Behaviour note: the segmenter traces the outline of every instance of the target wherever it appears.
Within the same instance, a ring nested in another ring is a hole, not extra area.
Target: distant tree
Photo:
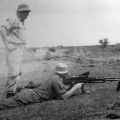
[[[57,50],[53,47],[50,47],[49,50],[51,52],[55,52]]]
[[[104,38],[99,40],[99,45],[100,43],[101,48],[106,48],[109,42],[108,43],[108,38]]]
[[[63,45],[58,45],[57,48],[63,48]]]

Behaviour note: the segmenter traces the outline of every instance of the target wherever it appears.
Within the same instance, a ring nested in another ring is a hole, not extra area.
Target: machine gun
[[[107,78],[100,77],[102,78],[94,77],[89,77],[89,72],[90,71],[86,72],[80,75],[71,77],[65,79],[64,84],[68,85],[72,84],[81,83],[103,83],[108,81],[112,82],[113,81],[120,81],[120,78],[116,78],[106,77]]]

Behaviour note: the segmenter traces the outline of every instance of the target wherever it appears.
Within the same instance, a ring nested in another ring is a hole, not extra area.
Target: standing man
[[[6,61],[8,69],[8,75],[6,85],[5,92],[5,96],[8,97],[9,97],[15,94],[17,85],[16,83],[19,78],[20,80],[21,74],[21,65],[23,57],[24,49],[25,49],[26,41],[25,36],[24,36],[26,28],[25,29],[24,23],[26,19],[29,14],[30,10],[29,6],[26,4],[20,4],[17,9],[16,16],[14,19],[10,19],[10,18],[7,19],[5,24],[0,27],[0,34],[5,47]]]

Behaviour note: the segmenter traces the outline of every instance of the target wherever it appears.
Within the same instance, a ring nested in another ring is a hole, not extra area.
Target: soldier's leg
[[[23,57],[23,49],[21,48],[17,48],[13,51],[8,51],[8,53],[6,57],[6,59],[8,70],[8,80],[7,78],[5,93],[11,94],[15,94],[17,86],[17,81],[20,79],[21,75],[21,65]]]
[[[42,98],[35,92],[34,91],[33,89],[26,89],[18,93],[14,96],[10,98],[3,98],[0,102],[0,110],[11,108],[19,107],[25,105],[29,105],[30,104],[42,102]]]
[[[5,97],[8,98],[14,95],[15,94],[14,90],[15,88],[14,87],[16,83],[16,77],[14,76],[10,76],[12,77],[8,77],[7,80],[5,88]]]
[[[33,90],[35,89],[26,89],[24,90],[23,90],[15,95],[13,98],[19,105],[26,105],[34,103],[37,103],[42,101],[42,97],[37,93]]]
[[[12,96],[11,98],[3,98],[0,102],[0,110],[2,110],[12,108],[19,107],[21,105],[17,104],[17,103],[13,98],[12,100]]]
[[[17,83],[16,82],[20,79],[21,75],[16,75],[18,76],[12,76],[8,77],[6,84],[5,95],[7,98],[8,98],[15,95],[17,87]]]

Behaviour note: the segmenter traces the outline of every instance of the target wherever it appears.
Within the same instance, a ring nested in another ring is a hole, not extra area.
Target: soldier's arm
[[[4,45],[6,46],[7,38],[7,32],[4,27],[0,27],[0,33],[1,39]]]
[[[11,26],[11,25],[14,23],[8,18],[3,25],[0,26],[0,34],[2,41],[6,47],[6,43],[8,40],[7,41],[8,38],[8,31],[10,30]]]
[[[63,94],[61,94],[61,98],[66,99],[67,99],[74,95],[75,93],[76,95],[77,90],[81,88],[82,86],[82,84],[80,83],[78,83],[74,85],[71,89],[67,91]]]

